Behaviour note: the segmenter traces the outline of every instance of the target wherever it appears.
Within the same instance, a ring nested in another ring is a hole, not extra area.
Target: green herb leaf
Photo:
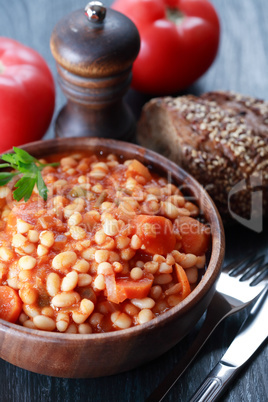
[[[47,166],[56,167],[60,165],[60,163],[56,162],[52,163],[48,163],[44,164],[38,161],[37,164],[38,162],[38,166],[40,166],[42,168]]]
[[[15,186],[15,190],[13,194],[15,200],[19,201],[24,198],[24,201],[27,202],[31,196],[35,185],[37,185],[38,190],[41,197],[45,200],[47,199],[48,190],[43,179],[41,172],[42,169],[47,166],[58,166],[60,163],[51,163],[45,164],[41,163],[27,152],[26,151],[16,147],[13,147],[15,153],[9,154],[5,154],[1,156],[2,160],[8,163],[0,164],[0,168],[10,168],[14,170],[11,172],[0,172],[0,186],[3,186],[13,179],[14,176],[21,175],[21,178],[16,182]]]
[[[10,167],[10,164],[8,163],[4,164],[0,164],[0,168],[3,168]]]
[[[31,174],[37,175],[37,173],[39,170],[39,169],[35,164],[35,163],[28,164],[20,162],[18,162],[17,167],[17,169],[22,173]]]
[[[17,175],[17,173],[5,172],[1,172],[0,175],[0,186],[4,186],[5,185],[10,181],[14,178],[13,177]]]
[[[47,195],[48,191],[47,186],[46,186],[40,171],[38,171],[37,176],[37,187],[40,195],[46,202],[47,198]]]
[[[16,164],[17,159],[15,154],[5,154],[1,156],[1,159],[5,161],[10,163],[12,165]]]
[[[16,147],[13,147],[13,149],[17,157],[17,161],[19,161],[27,164],[38,161],[37,160],[37,159],[32,156],[26,151]]]
[[[19,201],[24,198],[24,201],[27,202],[31,196],[32,192],[36,182],[36,179],[25,176],[21,178],[15,185],[16,190],[13,193],[14,199],[18,201]]]

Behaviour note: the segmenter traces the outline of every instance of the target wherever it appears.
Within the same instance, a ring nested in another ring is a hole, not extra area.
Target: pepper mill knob
[[[104,19],[106,15],[106,7],[99,1],[93,1],[89,3],[88,3],[86,7],[85,8],[85,13],[89,20],[93,22],[102,22]]]
[[[50,44],[52,53],[56,61],[59,81],[62,90],[67,98],[67,104],[62,108],[57,117],[55,126],[56,136],[61,137],[96,136],[130,141],[134,139],[135,129],[135,118],[122,98],[130,86],[132,65],[139,52],[140,38],[137,29],[130,19],[118,12],[109,8],[105,8],[100,1],[92,1],[83,9],[77,10],[66,16],[57,23],[52,33]]]

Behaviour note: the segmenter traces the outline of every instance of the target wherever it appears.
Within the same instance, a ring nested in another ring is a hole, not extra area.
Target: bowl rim
[[[161,167],[161,163],[166,167],[162,170],[169,171],[178,183],[181,176],[185,181],[194,186],[193,188],[203,195],[205,201],[210,205],[210,210],[213,215],[213,225],[211,253],[209,262],[205,273],[196,287],[188,296],[177,305],[146,323],[125,329],[117,330],[111,332],[84,334],[73,334],[53,332],[28,328],[18,324],[11,323],[0,318],[0,331],[8,330],[12,333],[18,333],[25,334],[32,337],[43,338],[47,341],[76,342],[83,340],[93,341],[118,338],[118,336],[123,337],[137,336],[142,332],[152,330],[156,327],[163,326],[175,317],[182,316],[190,310],[193,304],[197,305],[205,295],[207,291],[216,281],[220,274],[225,252],[225,237],[223,225],[220,215],[213,201],[201,184],[182,168],[162,155],[153,151],[132,143],[111,139],[96,137],[69,137],[67,138],[56,138],[28,143],[19,147],[26,150],[30,153],[34,150],[34,155],[39,157],[47,155],[53,155],[60,152],[50,151],[64,146],[67,150],[61,151],[63,153],[68,152],[69,149],[75,151],[71,143],[76,142],[76,148],[80,148],[84,150],[87,145],[92,148],[99,147],[106,147],[109,151],[120,155],[120,151],[127,149],[136,156],[145,158],[148,165],[152,163]],[[4,153],[13,152],[11,149]]]

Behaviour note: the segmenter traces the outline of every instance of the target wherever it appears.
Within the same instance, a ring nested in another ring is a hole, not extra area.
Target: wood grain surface
[[[212,0],[220,16],[222,31],[221,44],[217,59],[209,71],[186,92],[198,94],[206,91],[220,89],[229,89],[268,100],[268,26],[267,22],[268,8],[268,0]],[[37,375],[11,365],[1,360],[0,365],[1,390],[0,401],[28,402],[119,401],[143,401],[171,369],[189,346],[201,323],[178,345],[160,358],[142,367],[120,375],[92,380],[70,380]],[[60,18],[73,10],[84,7],[86,2],[79,0],[0,0],[0,35],[14,38],[34,48],[42,54],[47,61],[55,77],[56,73],[55,63],[49,49],[50,36],[54,26]],[[201,352],[198,358],[165,400],[186,402],[193,392],[224,353],[247,313],[243,312],[228,319],[221,325]],[[268,398],[268,347],[266,342],[246,366],[221,400],[225,402],[266,402]],[[264,221],[264,230],[259,234],[239,226],[226,229],[227,248],[226,259],[231,260],[252,249],[257,249],[259,253],[267,251],[268,239],[268,222]],[[149,98],[130,91],[125,97],[138,118],[141,105]],[[57,103],[54,117],[66,101],[63,95],[57,87]],[[52,124],[46,136],[47,138],[53,136],[54,129]],[[107,5],[112,3],[107,0]]]

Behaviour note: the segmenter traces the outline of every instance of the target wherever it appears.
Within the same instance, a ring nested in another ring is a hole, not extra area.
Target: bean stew
[[[29,201],[15,201],[12,196],[12,184],[0,188],[0,318],[29,328],[58,332],[87,334],[120,330],[148,322],[184,300],[198,283],[201,270],[205,268],[206,256],[210,241],[210,227],[199,220],[199,207],[187,199],[178,187],[153,172],[137,160],[123,160],[114,154],[102,155],[89,155],[80,153],[50,157],[49,162],[60,161],[59,167],[49,166],[43,169],[42,176],[49,190],[47,202],[43,200],[35,189]]]

